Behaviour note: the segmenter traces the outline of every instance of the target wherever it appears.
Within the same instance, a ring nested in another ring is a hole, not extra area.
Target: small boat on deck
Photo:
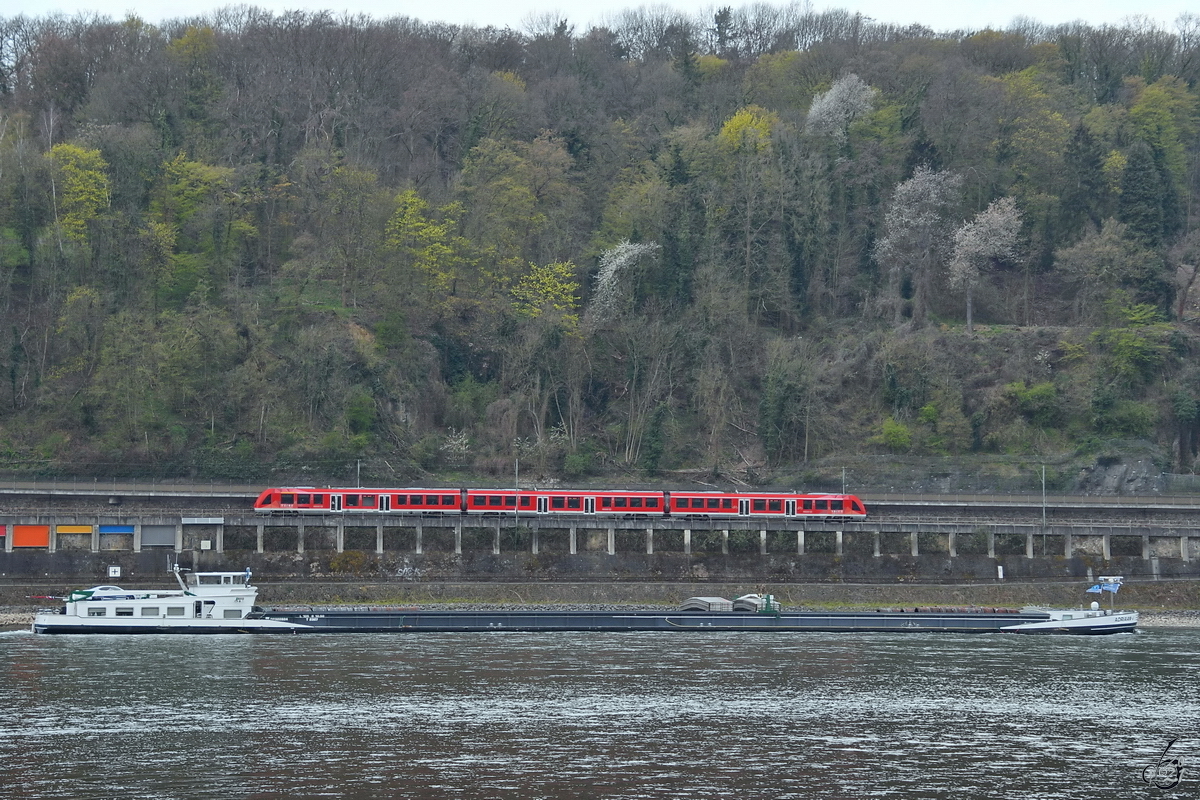
[[[250,582],[251,572],[186,572],[173,567],[179,590],[129,591],[111,585],[70,592],[59,609],[38,612],[31,627],[35,633],[333,633],[643,631],[707,632],[724,631],[767,632],[926,632],[1051,634],[1056,633],[1094,635],[1135,631],[1138,612],[1102,610],[1096,602],[1087,609],[914,608],[846,611],[785,611],[772,595],[745,595],[732,601],[710,597],[688,599],[679,610],[436,610],[387,607],[313,607],[262,609],[256,606],[257,590]]]

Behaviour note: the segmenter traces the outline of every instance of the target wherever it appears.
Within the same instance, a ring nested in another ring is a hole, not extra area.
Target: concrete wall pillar
[[[647,528],[645,532],[646,553],[652,555],[654,551],[653,534],[653,528]]]
[[[610,526],[607,530],[607,554],[611,556],[615,554],[615,528]]]
[[[949,557],[953,558],[957,557],[956,540],[956,532],[950,531],[948,534],[948,547]]]
[[[536,527],[531,529],[531,553],[536,556],[539,552],[539,532]]]
[[[873,540],[874,549],[873,553],[874,557],[881,557],[881,531],[875,531],[873,535]]]
[[[843,546],[844,542],[842,529],[835,532],[835,553],[840,556],[843,555]]]
[[[335,550],[338,554],[344,552],[345,530],[345,526],[343,521],[340,518],[335,529]]]
[[[379,520],[376,524],[376,553],[381,555],[384,551],[384,528],[383,521]],[[418,542],[418,544],[418,554],[420,551]]]
[[[141,552],[142,546],[142,525],[140,521],[134,523],[133,546],[133,552]],[[219,530],[223,531],[223,525]],[[223,544],[223,542],[219,540],[219,544]]]
[[[797,531],[797,555],[804,555],[805,551],[805,531],[802,529]]]
[[[767,530],[760,530],[760,555],[767,555]]]
[[[224,553],[224,548],[225,526],[223,522],[217,526],[216,533],[216,540],[215,545],[218,553]],[[135,546],[139,542],[141,534],[140,529],[140,524],[135,526]]]
[[[455,554],[461,555],[462,551],[462,525],[461,521],[455,523]]]
[[[1111,559],[1111,533],[1106,533],[1102,535],[1102,558],[1107,561]]]
[[[684,529],[683,533],[684,553],[687,554],[691,553],[691,529]]]
[[[1151,557],[1150,552],[1150,536],[1146,534],[1142,536],[1142,556],[1143,560],[1150,560]]]
[[[92,525],[91,548],[91,552],[96,553],[100,551],[100,543],[99,524]],[[182,549],[182,524],[177,526],[176,549],[177,552]]]
[[[301,554],[305,553],[305,528],[302,516],[297,525],[297,552]]]
[[[572,556],[577,554],[577,527],[572,525],[569,529],[569,552]]]
[[[264,523],[260,522],[256,526],[256,552],[260,554],[264,552],[264,539],[265,527]]]
[[[1064,532],[1064,558],[1071,558],[1073,553],[1073,542],[1070,532]],[[1032,540],[1032,535],[1030,535],[1030,539]]]
[[[915,530],[910,533],[910,554],[915,557],[919,555],[919,532]]]
[[[501,551],[500,547],[501,533],[501,522],[498,518],[496,525],[493,541],[493,555],[499,555]]]
[[[1180,535],[1180,548],[1182,561],[1190,561],[1190,537],[1186,535]]]
[[[987,540],[988,556],[990,558],[996,558],[995,543],[995,535],[994,531],[989,530],[986,535]]]
[[[1034,558],[1034,534],[1031,532],[1026,534],[1026,557],[1031,559]]]
[[[721,551],[723,555],[729,555],[729,530],[722,530],[722,536]]]
[[[49,525],[48,540],[48,553],[55,553],[57,550],[57,525],[53,523]]]

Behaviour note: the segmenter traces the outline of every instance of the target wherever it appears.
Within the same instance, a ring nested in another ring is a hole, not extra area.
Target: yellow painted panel
[[[89,525],[58,525],[56,528],[56,532],[60,534],[89,534],[93,532],[93,526]]]

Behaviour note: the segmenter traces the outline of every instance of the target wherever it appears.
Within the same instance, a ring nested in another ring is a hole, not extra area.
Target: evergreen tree
[[[1128,235],[1147,247],[1156,247],[1161,244],[1163,236],[1163,184],[1150,147],[1143,141],[1138,140],[1130,149],[1127,162],[1121,177],[1121,193],[1118,206],[1118,219],[1128,226]]]

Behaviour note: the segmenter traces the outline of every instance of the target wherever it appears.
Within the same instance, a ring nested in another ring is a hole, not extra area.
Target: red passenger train
[[[587,489],[495,489],[352,488],[285,487],[264,489],[253,505],[257,513],[380,513],[385,514],[500,515],[511,514],[634,517],[664,516],[694,518],[781,518],[814,517],[865,518],[867,512],[864,503],[856,496],[844,494],[807,494],[760,492],[591,490]]]

